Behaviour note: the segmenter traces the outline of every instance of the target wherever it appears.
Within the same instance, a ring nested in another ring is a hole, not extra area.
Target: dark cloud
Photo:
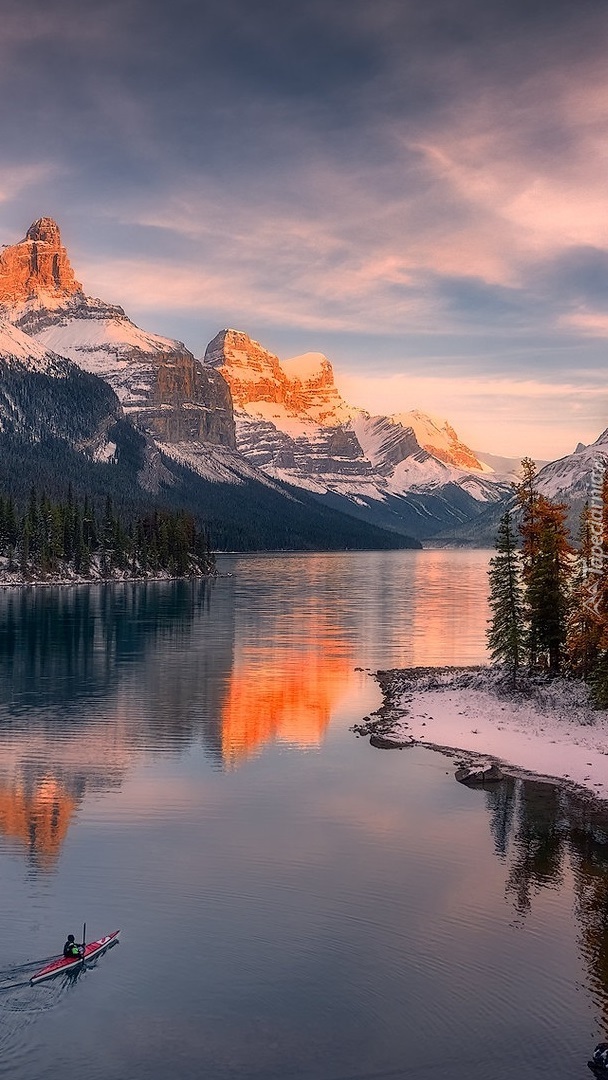
[[[544,278],[545,288],[559,302],[565,301],[576,304],[583,303],[608,312],[608,251],[589,246],[569,248],[543,267],[541,273]]]

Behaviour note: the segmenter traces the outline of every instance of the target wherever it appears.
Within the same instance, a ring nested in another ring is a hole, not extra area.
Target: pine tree
[[[517,490],[517,500],[523,514],[519,528],[522,539],[522,573],[525,590],[527,633],[527,648],[530,668],[545,667],[555,674],[561,669],[566,633],[568,606],[568,590],[574,553],[566,523],[567,507],[562,504],[554,503],[538,492],[535,485],[536,468],[532,459],[524,458],[522,462],[523,478]]]
[[[516,498],[521,511],[521,520],[519,528],[522,540],[521,561],[523,582],[528,586],[534,565],[540,553],[540,540],[537,508],[539,496],[535,485],[536,473],[536,465],[530,457],[524,457],[521,462],[522,470],[522,479],[516,489]],[[538,645],[536,639],[536,626],[529,626],[527,636],[527,647],[530,667],[535,667],[537,662]]]
[[[525,655],[525,619],[521,575],[520,559],[517,551],[509,511],[500,520],[495,546],[497,554],[491,559],[489,572],[490,594],[489,603],[492,613],[487,634],[488,647],[493,661],[505,665],[515,686],[518,672]]]
[[[20,540],[20,571],[24,577],[28,577],[30,554],[30,528],[28,519],[25,518],[22,525]]]
[[[574,550],[571,544],[566,523],[568,510],[565,505],[554,503],[540,495],[536,510],[538,523],[539,551],[531,566],[528,576],[526,594],[530,640],[535,644],[537,664],[547,668],[554,674],[561,670],[564,647],[566,639],[570,580],[572,573]]]
[[[608,708],[608,469],[604,469],[601,500],[602,504],[602,522],[601,571],[597,578],[597,584],[593,589],[593,606],[598,615],[600,625],[600,639],[597,659],[590,677],[594,702],[600,708]]]

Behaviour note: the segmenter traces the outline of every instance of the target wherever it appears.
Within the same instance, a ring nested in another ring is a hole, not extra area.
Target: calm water
[[[164,1080],[168,1078],[346,1080],[397,1078],[496,1080],[586,1077],[586,1058],[603,1031],[608,1002],[608,863],[583,814],[552,788],[511,782],[492,795],[458,786],[450,760],[425,749],[379,752],[348,729],[381,702],[365,668],[483,661],[487,552],[425,552],[223,558],[216,581],[0,592],[0,1077],[15,1080]],[[90,937],[121,927],[122,942],[74,982],[19,986],[32,971],[22,966],[55,953],[86,918]]]

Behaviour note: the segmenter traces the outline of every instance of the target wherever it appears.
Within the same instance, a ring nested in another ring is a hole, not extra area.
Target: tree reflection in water
[[[548,782],[509,777],[485,793],[496,854],[506,863],[505,895],[511,900],[519,917],[524,918],[532,908],[534,899],[542,890],[559,888],[567,871],[572,872],[575,894],[575,910],[579,928],[578,940],[582,956],[589,973],[589,982],[594,997],[601,1011],[604,1027],[608,1029],[608,805],[574,790]]]

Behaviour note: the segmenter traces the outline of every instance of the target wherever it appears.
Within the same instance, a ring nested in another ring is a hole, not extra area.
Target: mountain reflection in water
[[[0,728],[0,832],[23,842],[35,867],[49,868],[57,856],[75,810],[87,793],[117,786],[139,753],[177,750],[198,739],[217,768],[234,767],[268,743],[277,740],[305,748],[320,746],[337,702],[353,683],[353,651],[335,632],[334,624],[322,610],[292,611],[290,635],[276,644],[282,613],[265,619],[264,632],[255,626],[253,639],[236,643],[237,625],[232,605],[218,632],[213,619],[214,581],[151,583],[65,589],[9,590],[0,595],[0,678],[5,691]],[[162,648],[167,637],[180,643],[179,662]],[[136,711],[131,691],[134,679],[140,683]]]

